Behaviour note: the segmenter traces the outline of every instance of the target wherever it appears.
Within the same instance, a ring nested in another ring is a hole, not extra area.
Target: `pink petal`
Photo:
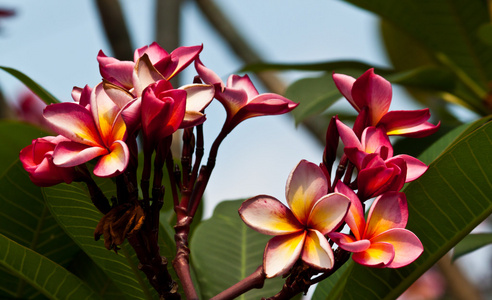
[[[135,99],[135,97],[127,90],[111,83],[107,82],[103,82],[103,87],[105,92],[110,99],[117,105],[119,109],[123,108],[124,106]]]
[[[358,138],[353,130],[349,127],[340,121],[339,121],[337,117],[336,123],[338,131],[343,143],[346,148],[355,148],[361,151],[365,151],[364,150]]]
[[[265,249],[264,256],[264,270],[267,278],[272,278],[277,276],[286,274],[290,270],[301,254],[306,236],[306,231],[301,231],[299,232],[287,235],[276,236],[269,241]]]
[[[189,85],[179,87],[187,92],[186,103],[186,111],[188,112],[190,111],[199,112],[205,109],[210,103],[213,100],[215,91],[214,87],[212,85],[200,84],[193,84]]]
[[[333,232],[329,234],[330,239],[331,239],[341,248],[347,251],[352,252],[360,252],[365,251],[370,247],[371,243],[369,240],[365,239],[358,240],[356,239],[352,236],[345,234],[337,232]]]
[[[79,165],[99,156],[107,154],[108,150],[102,147],[93,147],[78,143],[69,141],[71,142],[62,142],[58,144],[54,151],[53,156],[53,163],[58,166],[65,167],[71,167]]]
[[[134,55],[134,60],[135,62],[141,57],[145,54],[147,54],[151,62],[155,63],[159,61],[168,57],[169,57],[169,55],[167,51],[161,47],[158,43],[154,42],[148,46],[144,46],[135,50]]]
[[[366,230],[364,237],[369,239],[386,231],[393,228],[403,228],[406,226],[408,218],[408,209],[405,194],[400,192],[386,192],[374,201],[369,211]]]
[[[126,168],[128,164],[130,154],[127,146],[124,142],[120,141],[115,141],[110,148],[110,152],[100,158],[96,165],[94,169],[94,175],[101,177],[110,177],[118,175],[122,173]]]
[[[350,228],[356,239],[361,239],[365,229],[365,220],[364,211],[361,203],[359,199],[353,190],[348,187],[340,180],[335,187],[335,191],[342,194],[346,196],[350,199],[351,203],[349,210],[345,218],[345,221]]]
[[[331,193],[320,198],[314,205],[308,219],[308,228],[315,229],[325,235],[339,227],[343,221],[346,215],[350,205],[350,199],[345,195],[338,193]]]
[[[402,154],[403,155],[398,155],[387,161],[393,161],[391,160],[400,158],[404,160],[406,164],[407,168],[406,178],[406,182],[409,182],[414,180],[418,178],[426,172],[428,168],[429,167],[416,158],[408,155]]]
[[[52,130],[66,137],[73,141],[91,146],[99,146],[103,144],[94,120],[90,112],[82,106],[76,103],[64,102],[66,103],[60,103],[48,105],[45,109],[43,114]]]
[[[241,206],[239,210],[239,215],[248,226],[261,233],[271,235],[283,235],[288,234],[302,230],[303,227],[288,208],[274,197],[264,195],[260,195],[246,200]]]
[[[314,204],[322,197],[327,194],[328,188],[327,180],[322,170],[315,164],[302,159],[291,173],[287,181],[286,188],[286,196],[287,202],[292,211],[299,221],[304,224],[307,224],[308,218]]]
[[[147,54],[145,54],[137,60],[133,74],[134,95],[138,97],[142,95],[144,89],[151,84],[164,79],[164,76],[157,71],[152,64]],[[169,85],[169,89],[173,89],[170,83]]]
[[[391,85],[387,80],[380,76],[375,74],[373,69],[369,69],[354,82],[352,90],[352,96],[358,107],[362,109],[366,105],[369,110],[369,124],[375,126],[379,121],[388,111],[390,106],[392,95],[392,89]]]
[[[110,146],[115,139],[113,137],[113,125],[121,109],[109,98],[104,89],[103,84],[99,83],[93,90],[91,96],[91,104],[90,102],[93,117],[99,130],[100,135],[103,141],[105,146]]]
[[[99,63],[99,67],[100,71],[102,77],[107,80],[112,82],[116,82],[123,87],[129,89],[133,88],[132,78],[132,74],[134,66],[134,62],[126,61],[119,61],[118,59],[111,57],[107,57],[101,50],[98,55],[97,59]]]
[[[371,267],[385,267],[394,260],[395,253],[394,249],[391,244],[387,243],[372,243],[370,247],[366,250],[361,252],[357,252],[352,254],[352,259],[359,264]]]
[[[425,109],[406,111],[405,110],[391,111],[384,115],[379,122],[378,126],[383,126],[387,132],[388,135],[398,135],[416,137],[424,137],[433,133],[439,129],[439,125],[434,125],[426,121],[430,118],[430,113],[428,108]]]
[[[188,66],[196,59],[203,48],[203,44],[199,46],[180,47],[176,49],[170,54],[171,60],[170,68],[165,71],[161,70],[162,73],[165,77],[168,80],[173,77],[184,69]],[[157,69],[160,70],[157,65],[156,66]]]
[[[210,84],[218,87],[219,91],[222,92],[225,87],[224,83],[222,81],[218,75],[211,70],[205,67],[199,59],[195,59],[195,68],[200,77],[206,84]]]
[[[252,99],[257,96],[260,95],[250,79],[248,75],[240,76],[236,75],[232,75],[228,78],[227,87],[228,88],[239,89],[245,91],[248,99]]]
[[[354,101],[352,97],[352,89],[353,85],[356,80],[352,77],[347,75],[333,73],[332,76],[334,82],[336,86],[341,93],[358,112],[363,108],[359,107]]]
[[[411,263],[417,259],[422,253],[424,249],[422,244],[416,235],[410,231],[405,229],[395,228],[397,229],[392,229],[385,232],[370,240],[375,243],[389,243],[394,247],[395,255],[393,261],[386,267],[393,268],[397,268],[405,266]]]
[[[388,152],[380,156],[384,159],[393,156],[393,148],[389,139],[385,132],[380,128],[375,127],[371,126],[366,128],[363,132],[361,138],[363,148],[366,153],[378,153],[380,148],[385,146],[388,150]]]
[[[318,269],[327,270],[332,268],[334,263],[334,259],[333,252],[326,238],[319,231],[315,230],[308,230],[303,249],[302,254],[302,260],[312,267]]]

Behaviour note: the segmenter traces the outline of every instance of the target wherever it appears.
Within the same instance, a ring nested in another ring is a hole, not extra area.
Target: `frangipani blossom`
[[[44,111],[44,115],[53,131],[63,136],[69,140],[60,142],[55,149],[53,155],[53,161],[55,165],[63,167],[71,167],[79,165],[95,158],[99,157],[94,170],[95,175],[101,177],[110,177],[118,175],[126,168],[129,158],[129,150],[124,141],[127,133],[126,125],[121,116],[121,111],[117,105],[107,97],[100,96],[104,91],[101,83],[92,90],[91,95],[89,109],[76,103],[58,103],[47,106]]]
[[[289,112],[295,108],[299,104],[277,94],[269,93],[259,94],[248,76],[231,75],[228,79],[226,86],[214,72],[207,68],[198,60],[195,60],[195,67],[201,79],[206,83],[215,86],[215,96],[222,104],[226,110],[227,116],[224,127],[230,130],[246,119],[258,116],[273,115],[283,114]]]
[[[394,163],[395,160],[402,159],[406,164],[407,173],[405,174],[407,183],[414,180],[421,176],[428,168],[425,164],[416,158],[404,154],[393,156],[393,148],[384,130],[379,127],[373,127],[373,126],[365,128],[359,141],[354,131],[337,119],[336,123],[339,134],[345,147],[343,152],[348,156],[349,160],[355,164],[359,171],[367,167],[369,161],[373,160],[372,155],[370,159],[367,158],[369,154],[376,154],[386,163]]]
[[[72,182],[76,175],[74,168],[65,168],[54,165],[53,160],[53,152],[58,143],[68,140],[62,136],[52,137],[54,136],[46,136],[48,137],[39,138],[32,141],[32,144],[22,149],[19,156],[21,162],[24,168],[29,174],[31,181],[38,186],[46,187],[55,185],[64,182],[68,184]]]
[[[129,90],[133,88],[133,72],[136,64],[143,55],[147,55],[151,63],[164,79],[169,80],[174,76],[185,68],[198,57],[198,55],[202,50],[204,46],[179,47],[169,54],[155,42],[148,46],[144,46],[134,51],[134,61],[121,61],[115,58],[108,57],[100,50],[97,59],[99,63],[100,72],[103,78],[109,82]]]
[[[325,236],[340,226],[347,212],[350,202],[347,197],[339,193],[326,194],[328,189],[328,182],[322,170],[315,164],[302,160],[291,173],[288,179],[286,187],[286,197],[289,208],[275,198],[270,196],[262,195],[246,200],[239,209],[239,213],[244,222],[253,229],[261,233],[275,236],[268,243],[265,249],[263,266],[265,273],[268,278],[286,274],[300,257],[308,265],[314,268],[323,270],[332,269],[334,262],[333,252]]]
[[[374,69],[370,69],[357,79],[347,75],[333,73],[333,79],[337,87],[342,94],[359,113],[364,107],[368,107],[368,126],[375,126],[384,128],[388,135],[397,135],[415,137],[424,137],[434,133],[439,129],[439,125],[434,125],[426,121],[430,118],[429,109],[406,111],[402,110],[394,111],[389,111],[392,95],[392,88],[390,82],[378,75],[374,74]]]
[[[351,205],[345,221],[351,230],[352,235],[336,232],[329,233],[329,237],[334,241],[343,249],[347,251],[353,252],[352,259],[356,262],[363,265],[373,267],[380,267],[397,268],[405,266],[413,262],[420,256],[423,251],[423,247],[417,236],[405,228],[408,218],[408,209],[405,195],[400,192],[388,192],[376,198],[371,207],[366,221],[364,217],[364,212],[360,201],[352,190],[347,187],[343,183],[339,182],[335,190],[349,197],[351,201]]]

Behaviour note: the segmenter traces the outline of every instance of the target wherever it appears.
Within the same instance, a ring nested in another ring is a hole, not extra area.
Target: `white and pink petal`
[[[286,274],[292,267],[301,255],[306,237],[306,231],[302,231],[287,235],[276,236],[269,241],[265,249],[264,256],[264,269],[267,279]]]

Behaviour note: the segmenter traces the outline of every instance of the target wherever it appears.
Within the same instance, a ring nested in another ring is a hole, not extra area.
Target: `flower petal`
[[[203,48],[203,44],[198,46],[184,46],[177,48],[170,54],[171,62],[166,70],[161,70],[158,64],[155,66],[163,75],[168,80],[174,76],[185,68],[189,65],[196,59]]]
[[[418,178],[425,173],[428,168],[429,167],[416,158],[408,155],[402,154],[403,155],[398,155],[388,160],[387,162],[391,162],[394,159],[396,159],[400,158],[404,160],[406,164],[407,168],[406,178],[406,182],[409,182],[414,180]]]
[[[374,69],[369,69],[354,82],[352,90],[352,96],[358,107],[362,109],[366,105],[369,110],[369,125],[375,126],[379,121],[388,111],[390,106],[392,95],[392,88],[390,82],[378,75],[374,74]]]
[[[290,270],[301,254],[306,236],[306,231],[302,231],[300,232],[287,235],[276,236],[269,241],[265,249],[264,256],[264,270],[267,278],[272,278],[277,276],[286,274]]]
[[[356,79],[350,76],[343,74],[339,74],[333,73],[332,76],[334,82],[336,86],[341,93],[358,112],[363,108],[359,107],[354,101],[352,97],[352,89],[353,85],[356,80]]]
[[[252,99],[260,94],[258,92],[257,90],[250,79],[248,75],[240,76],[235,74],[228,77],[227,86],[229,88],[237,89],[246,91],[247,97],[248,99]]]
[[[124,142],[120,141],[116,141],[111,145],[109,154],[102,156],[97,163],[94,169],[94,175],[101,177],[110,177],[118,175],[122,173],[126,168],[128,164],[130,154],[127,146]]]
[[[339,120],[337,118],[336,123],[337,127],[340,137],[341,138],[343,143],[346,148],[355,148],[361,151],[364,151],[362,145],[356,135],[354,131],[349,127]]]
[[[385,114],[378,123],[378,126],[383,126],[387,132],[388,135],[397,135],[415,137],[424,137],[434,133],[439,129],[440,122],[438,125],[434,125],[426,121],[430,118],[430,113],[428,108],[425,109],[407,111],[403,110],[391,111]]]
[[[358,240],[353,237],[353,236],[337,232],[333,232],[329,234],[330,239],[331,239],[341,248],[347,251],[354,252],[361,252],[366,250],[370,247],[371,243],[369,240],[365,239]]]
[[[391,229],[379,235],[371,240],[372,242],[377,243],[390,243],[394,247],[395,255],[393,261],[386,267],[393,268],[397,268],[405,266],[413,262],[420,256],[424,249],[422,244],[418,238],[415,234],[408,230],[399,228],[394,228],[396,229]]]
[[[65,137],[73,141],[91,146],[99,146],[103,144],[92,115],[86,108],[76,103],[64,102],[66,103],[59,103],[48,105],[45,109],[43,114],[52,130]]]
[[[302,254],[302,260],[311,266],[317,269],[327,270],[333,268],[334,260],[333,252],[326,238],[319,231],[315,230],[308,230],[303,249]]]
[[[71,167],[79,165],[99,156],[103,155],[108,153],[107,149],[100,147],[94,147],[70,141],[71,142],[60,142],[55,149],[53,155],[53,163],[58,166],[65,167]]]
[[[406,226],[408,219],[408,209],[405,194],[400,192],[387,192],[375,199],[369,211],[366,230],[364,237],[369,239],[393,228],[403,228]]]
[[[155,69],[150,60],[147,54],[145,54],[137,60],[133,74],[134,95],[138,97],[142,95],[144,89],[148,86],[153,83],[164,79],[164,77]],[[172,89],[171,83],[167,89]]]
[[[98,54],[97,58],[101,75],[104,79],[117,84],[127,89],[131,89],[133,87],[132,80],[132,74],[134,66],[134,62],[128,61],[119,61],[118,59],[111,57],[107,57],[101,50]]]
[[[395,253],[394,249],[392,245],[388,243],[372,243],[370,247],[366,250],[361,252],[356,252],[352,254],[352,259],[356,262],[362,265],[373,267],[378,267],[380,268],[385,267],[394,260]]]
[[[365,220],[364,211],[361,202],[357,196],[354,191],[347,186],[340,180],[335,187],[335,191],[342,194],[346,196],[350,199],[351,203],[349,210],[345,218],[345,221],[351,230],[357,240],[361,239],[365,229]]]
[[[327,194],[328,190],[328,185],[327,180],[322,170],[315,164],[302,159],[291,173],[287,181],[286,188],[286,196],[287,202],[292,211],[299,221],[304,224],[307,224],[308,217],[315,203],[323,196]]]
[[[210,103],[214,97],[214,88],[212,85],[202,84],[189,84],[191,85],[186,85],[179,88],[186,91],[187,95],[186,100],[186,111],[192,111],[199,112],[205,109]]]
[[[278,200],[273,197],[265,195],[260,195],[249,199],[244,202],[239,209],[239,215],[248,226],[261,233],[271,235],[283,235],[288,234],[302,230],[303,227],[288,208]]]
[[[325,235],[339,227],[345,218],[351,202],[348,197],[340,193],[331,193],[320,198],[314,205],[308,219],[308,228],[315,229]]]

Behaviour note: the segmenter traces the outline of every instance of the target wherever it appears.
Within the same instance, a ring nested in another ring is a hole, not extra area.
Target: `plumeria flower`
[[[405,195],[400,192],[388,192],[376,198],[371,207],[366,221],[364,217],[364,212],[360,201],[352,190],[339,181],[335,190],[349,197],[351,201],[350,209],[345,220],[351,231],[352,235],[336,232],[329,233],[329,237],[339,245],[339,247],[347,251],[353,252],[352,259],[356,262],[366,266],[384,268],[399,268],[408,265],[417,259],[423,251],[423,245],[415,234],[405,228],[408,218],[408,209]]]
[[[67,141],[69,140],[62,136],[52,137],[54,136],[46,136],[48,137],[39,138],[32,141],[32,144],[21,150],[19,158],[24,168],[29,174],[31,181],[38,186],[46,187],[55,185],[64,182],[68,184],[72,182],[76,175],[74,168],[67,168],[56,166],[53,162],[53,153],[56,146],[63,141]]]
[[[413,137],[424,137],[434,133],[439,129],[439,125],[434,125],[426,121],[430,118],[429,109],[425,109],[408,111],[403,110],[393,111],[389,111],[392,97],[392,88],[390,82],[378,75],[374,74],[374,69],[370,69],[356,79],[351,76],[333,73],[333,79],[337,87],[342,94],[359,113],[364,107],[368,107],[368,125],[373,126],[382,127],[388,135],[397,135]]]
[[[44,116],[47,120],[52,130],[70,140],[60,142],[54,150],[53,159],[54,164],[61,167],[71,167],[79,165],[95,158],[99,158],[93,171],[96,176],[103,177],[110,177],[118,175],[125,170],[129,159],[129,151],[125,142],[127,131],[126,125],[121,116],[121,109],[112,101],[107,96],[103,96],[104,90],[101,83],[92,90],[88,108],[76,103],[58,103],[47,106],[44,111]]]
[[[249,118],[259,116],[283,114],[289,112],[295,108],[298,104],[278,94],[270,93],[259,94],[248,76],[231,75],[228,79],[226,86],[214,72],[207,68],[197,59],[195,62],[195,67],[201,79],[206,83],[215,86],[215,96],[222,104],[226,110],[227,116],[224,127],[230,131],[241,122]]]
[[[103,78],[109,82],[129,90],[133,89],[133,72],[136,64],[143,55],[147,55],[152,65],[162,75],[164,79],[169,80],[185,68],[196,59],[203,48],[203,46],[180,47],[176,49],[170,54],[155,42],[150,45],[139,48],[134,53],[134,61],[121,61],[115,58],[106,56],[101,50],[98,55],[97,59],[99,63],[100,72]]]
[[[371,154],[376,154],[386,163],[392,163],[394,160],[401,159],[406,162],[406,183],[414,180],[421,176],[428,168],[425,164],[416,158],[404,154],[393,156],[393,148],[383,128],[371,126],[364,129],[360,141],[353,130],[337,119],[336,123],[339,134],[345,147],[344,150],[350,161],[354,163],[359,170],[363,170],[367,165],[373,156],[367,157]]]
[[[155,68],[151,63],[146,53],[136,63],[133,74],[134,90],[130,92],[123,88],[108,82],[103,83],[106,92],[113,101],[123,110],[122,115],[131,132],[140,125],[142,118],[147,118],[147,113],[142,112],[142,97],[144,93],[153,94],[149,90],[154,90],[157,86],[160,93],[167,92],[173,90],[175,94],[184,95],[183,103],[185,106],[184,116],[180,116],[181,121],[178,125],[179,128],[185,128],[195,126],[203,123],[207,119],[202,112],[210,103],[213,99],[214,95],[214,86],[203,84],[192,84],[183,86],[178,89],[174,89],[169,81],[164,78]],[[151,115],[159,112],[153,111]],[[166,126],[163,122],[162,126]],[[161,112],[165,114],[168,112]]]
[[[286,189],[287,207],[274,197],[262,195],[246,200],[239,209],[240,216],[248,226],[261,233],[275,236],[267,244],[264,254],[264,271],[268,278],[286,274],[300,257],[308,265],[314,268],[322,270],[332,269],[334,262],[333,252],[325,236],[340,226],[347,212],[350,202],[347,197],[339,193],[327,194],[328,188],[328,182],[322,170],[315,164],[302,160],[291,173],[287,181]]]

